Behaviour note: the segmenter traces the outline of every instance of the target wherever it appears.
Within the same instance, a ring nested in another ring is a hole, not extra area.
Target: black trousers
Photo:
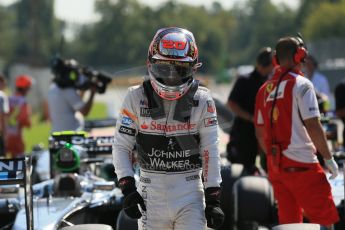
[[[255,137],[254,138],[247,135],[247,136],[240,137],[236,136],[237,137],[231,137],[231,139],[227,146],[227,157],[230,162],[243,164],[245,169],[250,173],[254,172],[256,168],[255,161],[256,161],[256,157],[258,153],[258,143]]]

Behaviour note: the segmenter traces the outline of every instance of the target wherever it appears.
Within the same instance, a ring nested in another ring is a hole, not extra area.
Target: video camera
[[[111,77],[104,73],[95,70],[91,68],[80,65],[76,60],[72,59],[63,59],[58,56],[54,56],[51,62],[51,69],[54,75],[54,82],[61,88],[66,88],[71,87],[82,90],[86,90],[91,88],[92,86],[96,87],[98,93],[101,94],[105,93],[107,85],[111,82]]]

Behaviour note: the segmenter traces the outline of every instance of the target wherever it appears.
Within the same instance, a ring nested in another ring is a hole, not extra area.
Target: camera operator
[[[86,88],[90,92],[87,100],[83,102],[83,95],[86,90],[84,89],[80,89],[76,86],[85,76],[77,69],[79,64],[72,60],[68,60],[68,62],[61,59],[57,59],[57,63],[53,63],[52,69],[55,76],[48,92],[48,105],[50,118],[52,125],[52,132],[68,130],[77,130],[82,128],[84,117],[88,115],[91,109],[96,91],[96,87],[92,85]]]

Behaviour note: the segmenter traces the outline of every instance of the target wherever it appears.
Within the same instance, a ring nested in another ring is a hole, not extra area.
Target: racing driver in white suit
[[[218,139],[217,131],[218,127],[215,106],[208,89],[199,86],[199,82],[193,78],[196,71],[201,65],[198,61],[198,51],[193,34],[189,31],[181,28],[172,27],[158,30],[149,47],[147,63],[149,77],[142,85],[130,87],[124,100],[118,121],[113,148],[113,160],[120,187],[124,195],[123,209],[128,216],[136,219],[140,219],[138,223],[139,229],[206,229],[206,225],[211,228],[218,228],[224,220],[224,215],[220,207],[221,183],[220,168],[220,159],[217,147]],[[138,161],[140,168],[140,181],[137,189],[135,181],[132,160],[132,152],[135,146],[138,155]]]

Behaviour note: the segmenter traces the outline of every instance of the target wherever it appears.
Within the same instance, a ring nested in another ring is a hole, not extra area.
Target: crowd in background
[[[4,91],[6,87],[6,81],[5,77],[1,75],[0,78],[0,156],[6,156],[10,158],[23,157],[25,150],[25,145],[22,132],[23,128],[31,128],[31,110],[30,106],[27,101],[26,97],[30,90],[33,83],[33,81],[31,77],[27,75],[20,75],[16,77],[15,84],[15,88],[11,95],[7,96]]]

